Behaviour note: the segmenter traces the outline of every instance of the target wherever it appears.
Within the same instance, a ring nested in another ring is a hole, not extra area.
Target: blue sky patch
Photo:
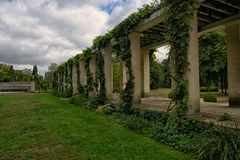
[[[128,4],[126,3],[130,0],[116,0],[118,1],[113,1],[109,3],[106,5],[104,5],[100,6],[101,10],[103,10],[107,12],[109,14],[111,14],[114,9],[118,6],[123,6]]]

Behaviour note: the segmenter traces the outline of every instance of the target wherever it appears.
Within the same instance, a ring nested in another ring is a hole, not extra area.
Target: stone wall
[[[35,82],[33,81],[31,82],[0,82],[0,91],[4,92],[11,91],[22,91],[31,92],[35,92]]]

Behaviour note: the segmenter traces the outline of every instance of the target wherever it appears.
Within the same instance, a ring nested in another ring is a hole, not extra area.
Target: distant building
[[[48,82],[50,87],[52,86],[53,76],[54,71],[57,69],[58,65],[59,64],[53,63],[51,63],[48,67],[48,71],[45,72],[45,76],[44,76],[46,81]]]
[[[27,74],[30,75],[32,74],[32,70],[27,68],[23,69],[18,71],[22,71],[22,72]]]
[[[57,69],[58,65],[59,64],[53,63],[51,63],[49,67],[48,65],[48,71],[55,71]]]

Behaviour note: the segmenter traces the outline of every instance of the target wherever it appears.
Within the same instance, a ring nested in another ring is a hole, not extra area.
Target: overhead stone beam
[[[213,31],[225,25],[228,25],[233,23],[240,22],[240,13],[223,19],[222,20],[211,23],[204,26],[199,29],[199,34],[203,34],[204,33]]]
[[[165,20],[165,16],[166,12],[164,9],[160,9],[162,10],[159,10],[152,14],[149,18],[145,19],[136,26],[133,30],[137,32],[142,32],[162,22]]]

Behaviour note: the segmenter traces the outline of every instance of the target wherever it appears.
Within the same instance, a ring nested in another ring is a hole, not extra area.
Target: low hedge
[[[209,91],[212,92],[218,92],[218,88],[219,87],[213,86],[211,87],[210,87]],[[200,91],[203,92],[208,92],[208,91],[207,87],[203,86],[204,87],[200,87]]]
[[[205,94],[204,94],[203,98],[204,102],[217,102],[217,96],[213,93],[207,93]]]

